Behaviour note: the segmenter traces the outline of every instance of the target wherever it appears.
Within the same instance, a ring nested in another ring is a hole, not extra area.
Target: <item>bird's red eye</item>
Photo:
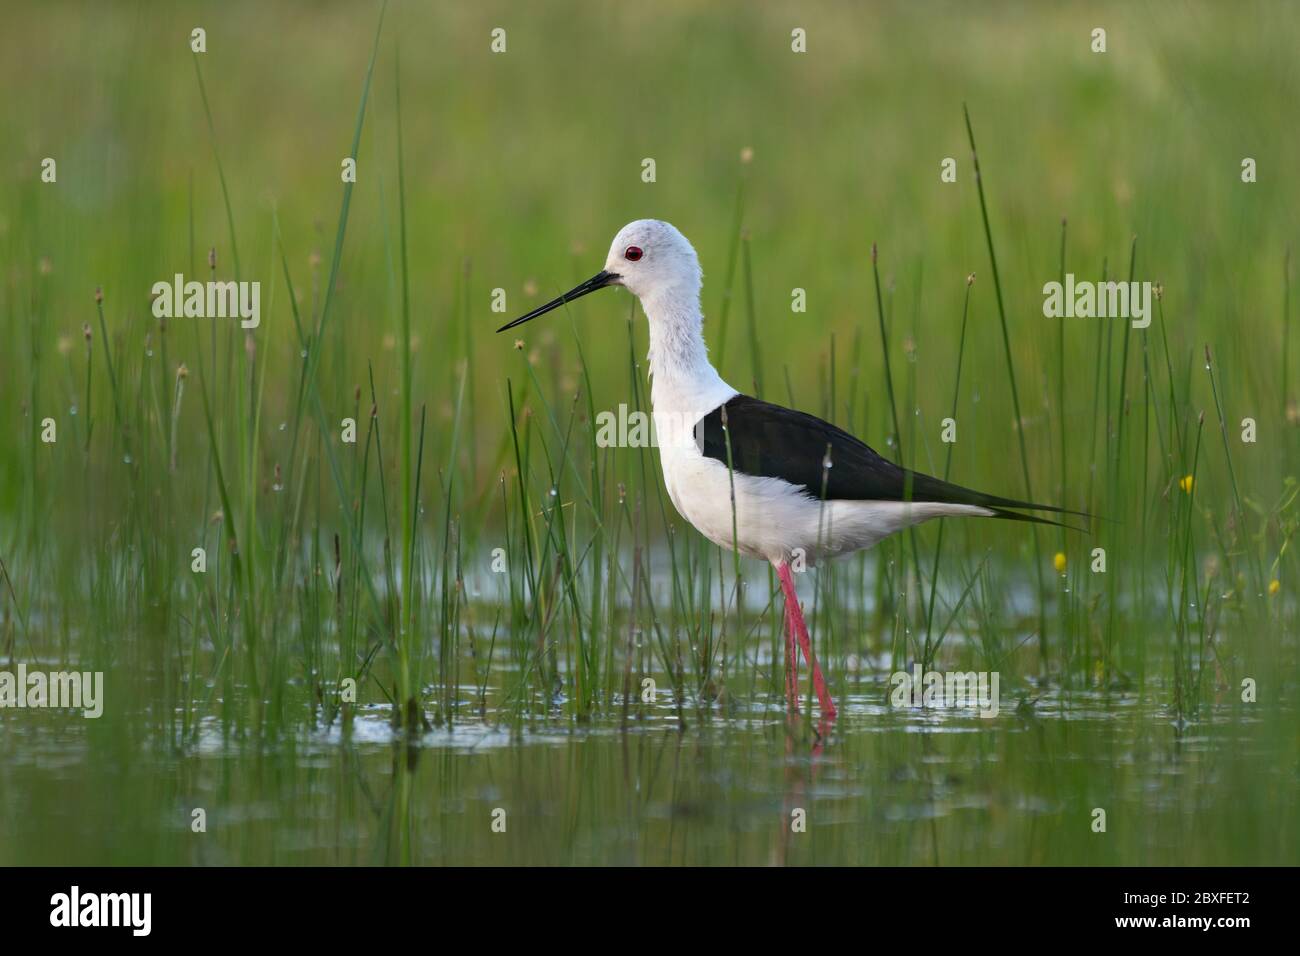
[[[643,255],[643,251],[640,247],[634,246],[629,246],[625,251],[624,255],[627,260],[635,262],[641,259]]]

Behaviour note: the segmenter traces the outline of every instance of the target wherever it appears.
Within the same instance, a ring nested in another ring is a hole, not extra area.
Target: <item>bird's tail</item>
[[[989,506],[989,510],[998,518],[1050,525],[1086,534],[1090,529],[1061,521],[1057,521],[1050,518],[1009,510],[1003,507],[995,507]],[[1065,508],[1043,508],[1043,509],[1091,518],[1094,516],[1085,512],[1071,511]]]
[[[967,504],[985,508],[1002,518],[1054,525],[1073,530],[1086,531],[1073,525],[1043,517],[1020,513],[1027,511],[1043,511],[1061,515],[1070,515],[1092,520],[1095,516],[1088,512],[1075,510],[1059,506],[1036,503],[992,495],[928,476],[910,473],[908,477],[913,483],[914,500],[922,501],[929,500],[960,504]]]

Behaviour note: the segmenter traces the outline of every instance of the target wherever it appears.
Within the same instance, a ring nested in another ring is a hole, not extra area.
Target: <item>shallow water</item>
[[[1097,864],[1294,863],[1297,859],[1297,714],[1225,695],[1193,720],[1179,720],[1156,702],[1169,694],[1151,682],[1144,692],[1068,692],[1027,683],[1003,688],[1000,715],[985,719],[963,710],[893,708],[886,672],[852,674],[835,723],[787,717],[783,699],[748,693],[708,710],[678,709],[665,693],[624,722],[617,701],[610,715],[585,722],[476,713],[476,693],[462,693],[462,718],[408,741],[392,729],[388,706],[364,706],[350,720],[261,743],[240,739],[235,725],[204,717],[184,748],[168,744],[146,708],[130,716],[113,707],[98,721],[59,711],[0,710],[0,864],[118,864],[858,864],[1093,863]],[[206,832],[194,832],[195,808],[205,811]],[[1099,810],[1105,810],[1105,832],[1095,832]]]

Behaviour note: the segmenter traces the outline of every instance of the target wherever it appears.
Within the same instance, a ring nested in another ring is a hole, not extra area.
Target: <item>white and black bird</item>
[[[835,707],[812,649],[791,573],[791,558],[800,557],[807,563],[865,549],[901,529],[937,517],[980,516],[1055,523],[1020,511],[1070,511],[981,493],[903,468],[883,458],[858,438],[817,417],[742,394],[723,380],[709,360],[703,336],[700,298],[702,275],[696,252],[687,239],[670,223],[648,219],[630,222],[614,237],[603,270],[568,292],[501,327],[503,332],[606,286],[621,285],[638,297],[649,323],[651,399],[665,485],[676,510],[707,538],[720,546],[772,563],[783,587],[788,657],[786,688],[791,704],[797,708],[797,641],[813,671],[814,686],[824,717],[834,717]]]

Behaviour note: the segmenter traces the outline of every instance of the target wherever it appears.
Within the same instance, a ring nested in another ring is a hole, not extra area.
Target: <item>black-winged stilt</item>
[[[703,535],[720,546],[771,562],[778,574],[785,602],[788,698],[797,709],[797,642],[813,671],[814,686],[824,718],[837,713],[812,648],[791,572],[792,559],[801,558],[810,566],[819,560],[868,548],[892,533],[934,517],[987,516],[1057,524],[1014,509],[1074,513],[1066,509],[988,495],[898,467],[850,434],[814,416],[750,397],[727,384],[709,361],[702,333],[701,272],[695,249],[675,227],[659,220],[637,220],[623,227],[614,238],[603,270],[568,292],[499,328],[503,332],[606,286],[621,285],[638,297],[649,322],[651,399],[665,485],[676,509]]]

